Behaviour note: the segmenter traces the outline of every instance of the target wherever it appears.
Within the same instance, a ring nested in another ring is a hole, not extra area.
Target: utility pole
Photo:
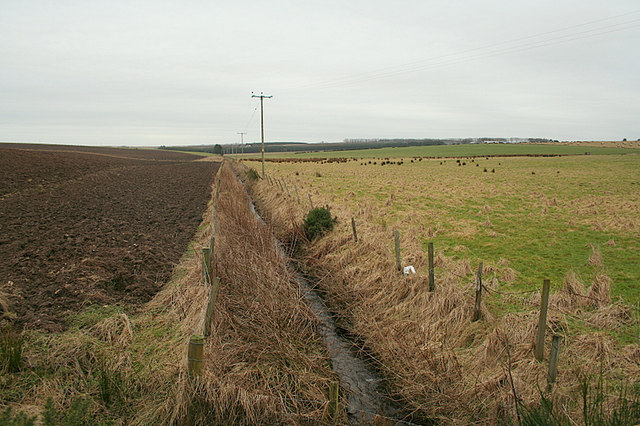
[[[260,98],[261,114],[261,133],[262,147],[261,151],[262,165],[262,177],[264,180],[265,176],[265,171],[264,152],[265,154],[264,145],[264,132],[263,109],[263,99],[266,98],[272,98],[272,96],[265,96],[262,91],[260,95],[254,95],[252,91],[252,98]]]
[[[240,134],[241,136],[241,144],[242,154],[244,154],[244,147],[243,136],[248,133],[244,132],[239,132],[236,134]]]

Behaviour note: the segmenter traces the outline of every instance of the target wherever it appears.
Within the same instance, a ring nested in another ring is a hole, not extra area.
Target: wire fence
[[[503,291],[493,288],[481,283],[482,273],[484,272],[481,268],[475,278],[477,283],[481,282],[476,288],[476,292],[485,291],[490,294],[494,294],[506,297],[512,297],[521,298],[523,303],[531,304],[532,299],[530,296],[536,293],[541,293],[541,289],[537,289],[518,291]],[[276,188],[285,197],[302,205],[296,184],[291,186],[295,191],[295,198],[284,180],[281,181],[268,175],[265,175],[265,181]],[[375,418],[392,421],[396,424],[411,425],[415,425],[411,421],[389,417],[357,408],[349,407],[349,412],[353,415],[359,414]],[[548,301],[548,292],[546,301],[543,293],[540,309],[541,313],[540,325],[538,323],[538,333],[543,335],[541,342],[544,346],[544,333],[547,328],[546,321],[546,312]],[[566,309],[558,308],[558,311],[567,317],[577,321],[579,321],[592,327],[600,329],[600,326],[584,318],[580,318],[577,314]],[[331,402],[328,400],[323,401],[315,400],[292,398],[281,398],[303,403],[313,404],[319,407],[324,407]],[[454,276],[462,280],[474,280],[473,273],[461,274],[455,271],[447,270],[446,273]],[[592,296],[575,293],[571,293],[571,295],[598,303],[603,301]],[[332,280],[332,272],[327,270],[325,276],[321,277],[316,280],[316,285],[328,279]],[[635,336],[621,329],[615,330],[622,335],[632,338]],[[357,243],[358,239],[356,235],[355,223],[352,219],[354,239]],[[434,269],[433,259],[430,259],[430,271]],[[309,204],[313,207],[313,202],[311,198],[311,194],[309,194]],[[371,355],[372,360],[375,364],[380,362]],[[247,165],[242,164],[247,171],[248,169]],[[540,345],[539,340],[535,345]],[[544,310],[544,321],[542,313]]]

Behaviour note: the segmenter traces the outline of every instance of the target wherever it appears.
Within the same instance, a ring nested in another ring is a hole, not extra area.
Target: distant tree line
[[[390,139],[344,139],[343,142],[327,143],[281,142],[273,142],[265,143],[265,150],[269,152],[295,152],[336,151],[396,147],[465,144],[490,143],[519,143],[526,142],[530,143],[551,142],[557,142],[557,140],[542,138],[502,138],[483,137],[479,138],[437,139],[430,138],[420,139],[406,139],[402,138]],[[183,146],[177,147],[160,147],[160,149],[175,150],[182,150],[211,153],[220,155],[234,153],[259,153],[261,149],[261,143],[248,143],[243,146],[239,144]]]

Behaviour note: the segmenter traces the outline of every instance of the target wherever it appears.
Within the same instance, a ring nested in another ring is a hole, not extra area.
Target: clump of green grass
[[[303,223],[303,228],[306,236],[310,241],[333,229],[335,222],[332,218],[328,209],[320,207],[311,210],[307,215]]]
[[[97,374],[99,395],[102,402],[108,405],[118,402],[121,402],[124,398],[123,394],[126,387],[125,379],[122,373],[116,368],[112,368],[104,361],[99,364]]]
[[[11,324],[0,328],[0,371],[4,372],[13,373],[20,371],[23,363],[23,346],[24,340],[22,334],[14,330]]]
[[[18,412],[14,414],[12,408],[8,407],[4,412],[0,412],[0,424],[7,426],[30,426],[35,425],[36,417],[37,416],[31,417],[22,412]]]
[[[67,426],[79,426],[89,424],[95,424],[95,420],[91,416],[89,412],[89,408],[91,400],[79,397],[74,399],[70,406],[65,410],[57,410],[55,407],[52,399],[48,397],[42,416],[42,424],[46,426],[64,425]]]
[[[593,383],[589,377],[580,378],[579,391],[581,398],[582,425],[591,426],[615,426],[634,425],[640,423],[640,388],[623,386],[619,392],[618,397],[610,408],[606,407],[606,394],[602,374],[597,382]],[[519,403],[519,425],[554,425],[567,426],[576,424],[550,397],[541,392],[539,404],[529,406]],[[507,424],[515,424],[513,419],[508,419]]]
[[[252,181],[256,181],[260,179],[260,175],[255,171],[257,170],[250,168],[247,169],[247,174],[248,178]]]

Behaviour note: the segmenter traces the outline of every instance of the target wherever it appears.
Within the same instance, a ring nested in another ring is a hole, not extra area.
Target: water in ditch
[[[319,323],[318,331],[323,338],[331,360],[333,370],[339,375],[341,390],[346,391],[347,411],[350,422],[354,424],[372,424],[378,415],[397,424],[410,424],[401,420],[392,419],[397,410],[393,408],[393,402],[380,391],[382,380],[374,370],[364,361],[356,355],[357,347],[348,339],[338,334],[335,320],[321,297],[308,280],[295,270],[291,264],[290,258],[284,251],[280,242],[274,238],[275,243],[283,260],[292,270],[307,302]],[[251,202],[250,209],[260,221],[264,222],[255,209],[255,205]]]

